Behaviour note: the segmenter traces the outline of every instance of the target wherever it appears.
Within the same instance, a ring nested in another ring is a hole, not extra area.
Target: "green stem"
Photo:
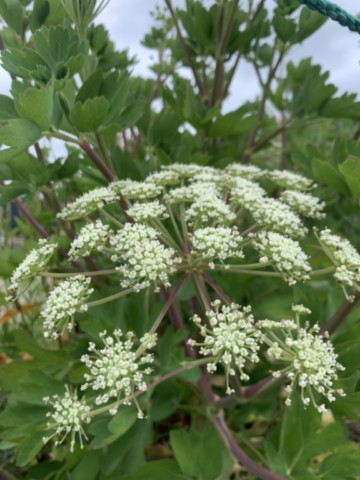
[[[268,266],[271,265],[271,262],[264,262],[264,263],[244,264],[233,265],[215,264],[215,268],[224,268],[227,270],[239,270],[243,268],[246,270],[255,269]]]
[[[105,269],[107,270],[90,271],[80,272],[82,273],[76,272],[63,273],[49,272],[40,272],[39,275],[43,277],[58,278],[66,278],[74,276],[82,275],[87,276],[98,276],[111,274],[120,273],[115,269]]]
[[[167,380],[171,378],[184,372],[205,364],[207,363],[212,359],[208,357],[192,362],[162,376],[156,379],[152,382],[147,385],[147,391],[153,388]],[[134,397],[138,397],[146,392],[141,391],[137,391],[132,395],[121,400],[115,402],[109,405],[93,410],[88,413],[89,416],[94,416],[108,411],[111,409],[119,407],[120,405],[129,403]]]
[[[189,276],[189,273],[185,273],[185,274],[176,286],[169,296],[167,300],[155,321],[151,328],[149,332],[151,334],[155,333],[160,324],[162,320],[165,316],[168,310],[174,301],[177,294]]]
[[[331,266],[333,267],[322,268],[324,269],[315,270],[310,273],[310,276],[316,276],[325,274],[334,272],[336,268],[337,267]]]
[[[52,131],[48,131],[43,133],[47,136],[48,136],[62,140],[66,142],[73,143],[80,145],[81,141],[78,138],[72,137],[66,134],[60,133],[62,132]]]
[[[99,208],[100,212],[104,214],[110,221],[120,228],[123,228],[123,224],[120,222],[108,212],[103,208]]]
[[[89,308],[90,307],[97,306],[117,299],[121,297],[125,296],[130,293],[132,293],[134,292],[133,288],[129,288],[129,289],[124,290],[117,293],[113,295],[94,301],[87,304]]]
[[[198,291],[203,304],[206,311],[210,311],[211,309],[211,304],[209,299],[208,294],[202,280],[196,272],[191,272],[193,273],[193,277]]]
[[[254,270],[240,269],[231,269],[230,271],[234,273],[241,273],[251,275],[265,276],[272,277],[279,277],[283,276],[279,273],[275,272],[270,272]],[[222,265],[222,268],[219,267],[215,270],[229,271],[229,269],[225,268]]]

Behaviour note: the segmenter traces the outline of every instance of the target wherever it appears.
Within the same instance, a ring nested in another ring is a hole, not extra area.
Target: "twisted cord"
[[[344,10],[337,5],[327,0],[297,0],[302,4],[306,5],[310,9],[317,11],[326,16],[355,32],[360,33],[360,20],[355,17]]]

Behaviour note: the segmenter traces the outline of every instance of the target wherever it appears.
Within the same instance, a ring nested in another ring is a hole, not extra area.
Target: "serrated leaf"
[[[2,185],[0,191],[0,205],[5,205],[14,199],[20,196],[29,192],[29,190],[27,186],[22,184],[21,182],[13,182],[12,184],[6,185]]]
[[[42,135],[41,129],[34,123],[30,121],[23,119],[11,119],[7,121],[0,124],[0,144],[2,144],[19,149],[24,149],[38,141]]]
[[[322,463],[320,467],[320,471],[323,475],[322,479],[323,478],[327,478],[328,475],[338,476],[342,478],[352,478],[360,476],[360,452],[354,443],[353,447],[354,447],[353,451],[345,452],[340,452],[327,457]]]
[[[244,135],[248,134],[257,124],[257,115],[252,115],[244,116],[247,112],[248,107],[242,107],[238,109],[225,115],[222,115],[217,118],[211,126],[208,133],[209,137],[222,137]]]
[[[16,462],[18,466],[22,467],[29,463],[40,451],[44,445],[43,441],[44,433],[43,431],[38,432],[33,429],[30,434],[25,437],[18,446],[17,451]]]
[[[45,22],[50,12],[50,6],[48,0],[34,0],[34,4],[30,18],[30,27],[33,33],[42,26]]]
[[[360,198],[360,158],[350,155],[343,163],[338,166],[339,170],[345,179],[347,184],[349,187],[352,193],[355,198]]]
[[[0,0],[0,14],[6,23],[8,25],[20,35],[23,33],[24,23],[24,14],[23,16],[24,10],[22,5],[19,0]]]
[[[70,119],[76,128],[83,132],[91,132],[95,131],[99,128],[103,121],[108,111],[109,105],[107,99],[103,96],[89,99],[84,103],[76,102],[70,113]]]
[[[37,124],[44,131],[49,129],[53,124],[54,98],[53,85],[49,85],[45,87],[37,88],[29,87],[21,93],[15,98],[15,106],[18,113],[24,119],[29,120]]]
[[[209,425],[200,433],[192,431],[188,432],[184,430],[174,430],[170,432],[170,440],[174,453],[175,457],[184,473],[190,477],[194,477],[199,480],[214,480],[222,471],[223,465],[223,461],[221,453],[223,445],[216,431]]]
[[[190,480],[190,477],[183,475],[178,465],[172,460],[157,460],[142,466],[138,469],[132,474],[128,476],[120,478],[123,480],[158,480],[162,479],[171,480]]]
[[[112,433],[116,434],[119,436],[123,435],[135,422],[137,418],[137,411],[133,408],[125,407],[120,409],[114,417],[108,424],[108,430]]]
[[[349,193],[347,186],[344,180],[340,174],[335,167],[328,162],[317,158],[312,158],[312,168],[315,181],[319,182],[320,184],[324,184],[332,188],[341,193],[345,194]]]
[[[18,116],[15,107],[13,99],[5,95],[0,95],[0,121],[6,120],[14,118]]]
[[[310,36],[324,24],[328,19],[326,16],[314,11],[313,11],[306,7],[301,10],[299,21],[298,30],[295,38],[297,42],[301,42]]]

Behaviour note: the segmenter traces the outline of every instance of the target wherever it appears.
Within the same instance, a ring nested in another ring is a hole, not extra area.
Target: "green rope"
[[[311,9],[320,12],[320,13],[329,17],[333,20],[338,22],[343,26],[348,27],[352,31],[360,33],[360,20],[355,17],[344,10],[337,5],[327,0],[298,0],[300,3],[305,5]]]

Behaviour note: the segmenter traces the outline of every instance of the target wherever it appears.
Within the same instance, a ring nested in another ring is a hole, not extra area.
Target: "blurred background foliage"
[[[240,467],[233,469],[234,461],[208,420],[201,402],[194,391],[199,371],[186,372],[147,393],[141,400],[149,415],[141,422],[131,410],[122,410],[113,418],[100,418],[89,427],[90,444],[70,455],[66,446],[44,448],[42,441],[46,410],[41,397],[61,392],[64,379],[78,385],[84,372],[77,359],[86,348],[87,340],[103,330],[121,326],[142,334],[161,307],[161,298],[152,299],[151,309],[143,292],[94,309],[78,317],[80,333],[50,349],[41,336],[38,315],[44,291],[51,286],[45,282],[12,307],[5,303],[5,280],[39,237],[52,236],[66,249],[76,232],[72,225],[55,219],[63,204],[88,190],[117,178],[143,179],[149,172],[176,161],[223,167],[232,162],[250,163],[265,168],[288,168],[312,178],[319,184],[316,193],[328,203],[326,225],[346,235],[359,249],[360,147],[360,104],[351,92],[339,96],[327,73],[309,57],[296,64],[287,61],[287,53],[321,27],[326,18],[298,5],[297,0],[277,0],[275,10],[268,11],[264,0],[204,2],[189,0],[178,10],[168,1],[153,13],[153,26],[142,41],[154,57],[151,79],[133,76],[132,69],[136,60],[126,51],[117,51],[104,26],[70,15],[64,0],[0,0],[2,66],[12,78],[11,93],[0,96],[0,176],[1,234],[0,269],[2,276],[0,299],[1,358],[0,474],[3,479],[50,479],[167,480],[255,478]],[[341,381],[349,395],[336,401],[331,412],[325,418],[309,407],[306,411],[296,402],[284,412],[278,402],[279,388],[274,386],[251,401],[241,400],[226,410],[228,423],[241,447],[257,461],[286,478],[302,480],[360,478],[359,426],[359,307],[353,306],[351,314],[334,336],[334,342],[346,370]],[[279,281],[217,274],[217,280],[234,302],[253,305],[255,318],[286,318],[292,303],[305,303],[320,324],[325,324],[343,301],[342,293],[324,278],[288,289]],[[223,104],[232,89],[246,89],[246,77],[241,84],[232,84],[239,61],[252,64],[262,90],[260,96],[224,114]],[[164,374],[179,367],[186,357],[181,345],[187,332],[176,332],[169,326],[162,334],[159,350],[159,367]],[[186,320],[190,315],[189,302],[194,294],[190,286],[182,289],[179,299]],[[265,363],[252,372],[254,382],[265,377]],[[98,281],[97,287],[103,296],[112,286]],[[53,264],[60,267],[65,260],[60,254]],[[88,269],[89,259],[73,268]],[[74,0],[93,8],[97,2]],[[219,374],[218,387],[225,382]],[[100,255],[95,266],[102,267]]]

